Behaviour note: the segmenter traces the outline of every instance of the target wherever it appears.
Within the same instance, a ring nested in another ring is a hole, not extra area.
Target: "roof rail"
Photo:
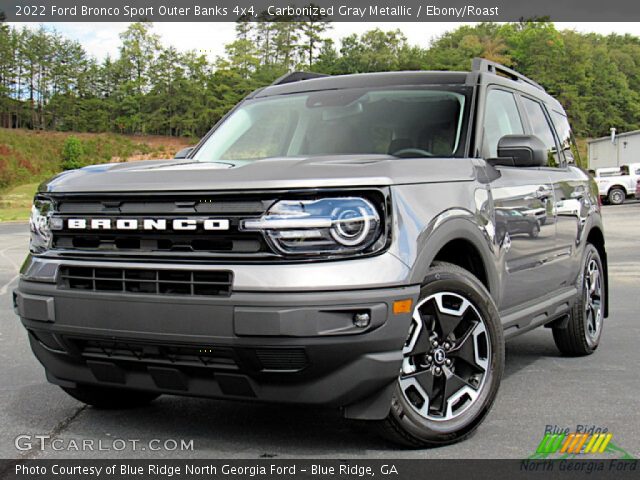
[[[507,77],[513,80],[525,82],[526,83],[544,91],[544,89],[541,85],[525,76],[513,70],[498,63],[485,59],[475,57],[472,62],[472,71],[477,71],[481,72],[483,71],[495,74],[499,74]]]
[[[326,77],[330,75],[325,74],[310,72],[305,72],[297,71],[295,72],[290,72],[280,77],[274,81],[271,85],[272,86],[280,85],[306,80],[317,78]]]

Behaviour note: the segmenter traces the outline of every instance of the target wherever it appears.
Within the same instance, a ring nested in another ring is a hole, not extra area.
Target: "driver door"
[[[540,211],[552,211],[553,195],[549,177],[544,168],[496,166],[500,177],[490,183],[495,212],[494,222],[497,243],[503,267],[503,287],[499,309],[504,311],[532,300],[540,298],[548,293],[547,274],[548,269],[547,265],[553,252],[555,243],[555,225],[551,222],[541,221]],[[497,143],[503,135],[527,133],[516,94],[510,90],[501,88],[489,88],[486,98],[483,128],[483,158],[497,158]]]

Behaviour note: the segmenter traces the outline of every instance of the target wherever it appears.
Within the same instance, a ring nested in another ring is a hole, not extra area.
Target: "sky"
[[[154,24],[154,32],[160,35],[163,45],[172,46],[181,51],[196,50],[207,55],[212,60],[224,53],[224,45],[233,41],[235,24],[231,22],[205,23],[180,23],[158,22]],[[127,28],[128,23],[44,23],[46,28],[55,29],[66,37],[77,40],[81,43],[89,54],[101,60],[108,54],[116,56],[120,45],[119,34]],[[326,34],[338,43],[340,39],[352,33],[360,34],[375,28],[386,30],[400,29],[407,38],[410,44],[427,47],[433,39],[450,30],[457,28],[462,23],[444,22],[414,23],[333,22],[333,28]],[[583,33],[592,32],[604,34],[615,33],[623,34],[629,33],[640,37],[640,22],[616,23],[595,22],[593,23],[556,23],[557,29],[574,29]],[[37,24],[26,24],[30,28],[38,28]],[[22,26],[18,23],[13,24],[17,26]]]

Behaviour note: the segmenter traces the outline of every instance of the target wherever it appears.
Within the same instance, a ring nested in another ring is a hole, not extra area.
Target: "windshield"
[[[306,157],[310,156],[380,154],[401,157],[458,157],[464,155],[464,139],[468,114],[470,89],[466,87],[451,88],[438,87],[434,88],[374,89],[346,89],[283,95],[250,100],[242,104],[212,133],[194,157],[197,161],[216,161],[253,160],[277,157]]]

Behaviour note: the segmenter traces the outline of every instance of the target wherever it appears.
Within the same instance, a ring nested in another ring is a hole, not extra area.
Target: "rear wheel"
[[[620,205],[624,203],[626,197],[626,193],[622,188],[614,187],[609,191],[608,198],[610,204],[615,205]]]
[[[101,387],[86,385],[77,385],[75,388],[61,387],[65,392],[74,398],[86,404],[102,409],[124,409],[140,407],[148,404],[160,396],[160,394],[149,392]]]
[[[600,256],[596,248],[591,244],[587,244],[585,248],[582,271],[577,299],[570,313],[568,323],[562,327],[556,327],[552,330],[555,343],[559,350],[566,355],[579,356],[591,354],[597,349],[602,334],[606,295],[604,279],[604,272]]]
[[[499,315],[489,293],[479,280],[467,271],[452,264],[440,263],[431,270],[422,289],[420,298],[414,310],[411,328],[403,350],[404,361],[395,387],[389,416],[379,425],[382,434],[394,442],[413,447],[426,447],[454,443],[470,435],[484,419],[495,399],[504,366],[504,346]]]

